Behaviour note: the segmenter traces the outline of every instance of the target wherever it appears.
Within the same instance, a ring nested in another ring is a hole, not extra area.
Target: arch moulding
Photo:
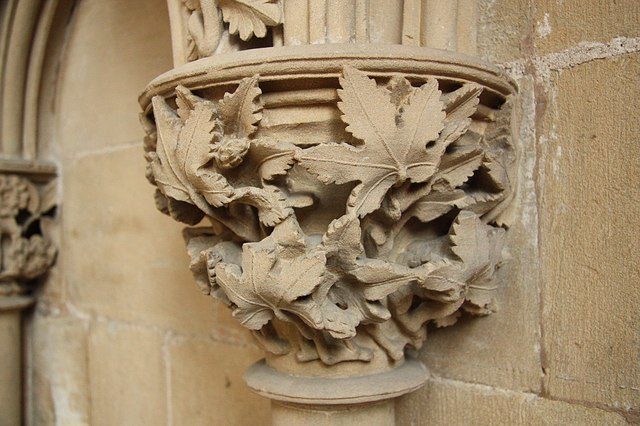
[[[57,200],[57,182],[58,168],[53,159],[51,130],[54,111],[49,110],[54,94],[58,63],[62,51],[65,27],[74,5],[73,0],[7,0],[0,3],[0,360],[0,424],[22,424],[23,399],[22,376],[22,361],[23,357],[21,321],[22,312],[33,304],[33,292],[36,283],[44,277],[55,261],[57,251],[52,236]]]

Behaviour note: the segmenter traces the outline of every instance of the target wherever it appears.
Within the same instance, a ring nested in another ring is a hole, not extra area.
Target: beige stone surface
[[[540,140],[542,150],[541,249],[544,286],[542,291],[545,381],[547,392],[556,398],[605,404],[623,409],[638,408],[640,401],[639,327],[640,273],[637,260],[640,254],[637,229],[640,212],[640,169],[637,164],[640,156],[637,88],[640,82],[640,55],[634,53],[605,61],[594,61],[564,71],[554,77],[553,102],[547,111],[544,132]]]
[[[126,145],[106,152],[88,155],[65,169],[63,178],[65,195],[75,202],[66,206],[63,217],[64,251],[63,256],[70,301],[81,310],[113,319],[138,322],[190,333],[213,334],[243,339],[245,335],[231,319],[224,306],[214,302],[197,290],[187,266],[189,262],[181,232],[182,227],[157,213],[153,203],[153,191],[144,177],[144,162],[140,148]]]
[[[15,425],[20,424],[22,416],[20,403],[22,392],[22,388],[20,378],[20,372],[22,364],[21,347],[21,310],[0,310],[0,385],[0,419],[0,424]]]
[[[167,423],[166,385],[164,371],[165,366],[162,349],[164,340],[162,335],[149,329],[131,325],[124,325],[100,321],[91,325],[88,348],[88,358],[91,400],[91,425],[159,425]]]
[[[316,426],[348,426],[365,424],[369,426],[387,426],[394,424],[395,414],[395,405],[393,400],[380,403],[360,405],[356,407],[334,407],[309,409],[308,407],[272,402],[272,425],[301,426],[313,425]]]
[[[556,0],[536,0],[534,16],[536,54],[541,55],[566,49],[582,42],[605,42],[616,37],[640,37],[640,3],[636,0],[591,0],[587,1],[575,0],[560,1]]]
[[[164,0],[80,0],[68,27],[67,44],[61,63],[56,102],[41,108],[55,112],[57,129],[51,129],[62,171],[61,257],[35,313],[27,321],[27,424],[269,424],[269,402],[248,392],[240,375],[260,354],[225,307],[198,292],[187,266],[189,261],[180,232],[182,227],[154,210],[152,188],[145,180],[136,97],[150,79],[171,68],[171,44]],[[553,57],[553,64],[535,59],[537,65],[565,68],[561,73],[551,72],[549,81],[537,80],[534,94],[532,69],[516,67],[527,117],[521,131],[522,157],[518,217],[508,236],[507,264],[497,273],[503,284],[496,294],[498,313],[482,319],[463,318],[455,327],[431,330],[420,356],[437,376],[422,390],[404,398],[396,406],[398,425],[537,424],[614,425],[637,421],[640,402],[638,265],[638,146],[637,91],[640,68],[638,56],[611,50],[606,58],[575,66],[586,58]],[[633,0],[479,0],[478,49],[482,57],[498,64],[570,49],[582,42],[608,42],[617,37],[638,37],[639,3]],[[387,37],[402,36],[394,28]],[[271,113],[290,114],[284,108]]]
[[[59,85],[57,113],[59,128],[63,136],[61,153],[66,157],[74,157],[79,154],[127,142],[131,143],[138,142],[142,136],[138,119],[137,95],[151,78],[171,68],[171,45],[165,1],[93,0],[81,0],[78,4],[71,21]]]
[[[627,425],[625,418],[618,414],[596,408],[540,398],[536,394],[513,392],[502,389],[434,378],[423,389],[401,399],[396,406],[396,425],[401,426],[418,426],[509,425],[515,426],[564,425],[586,426],[591,425]]]
[[[243,346],[227,345],[207,339],[181,338],[170,339],[165,353],[169,364],[169,381],[172,390],[169,403],[173,425],[205,425],[222,424],[231,426],[236,425],[270,425],[269,402],[250,391],[242,379],[243,374],[247,367],[262,357],[262,352],[253,346]]]
[[[531,23],[533,18],[531,8],[532,0],[477,0],[479,17],[477,38],[478,48],[478,56],[495,63],[501,63],[522,58],[529,52]]]
[[[89,387],[88,344],[88,325],[86,321],[65,313],[48,311],[39,307],[29,323],[30,342],[28,363],[30,367],[30,379],[26,382],[29,389],[28,397],[30,401],[27,413],[27,424],[43,425],[58,424],[81,425],[90,423],[91,396]]]

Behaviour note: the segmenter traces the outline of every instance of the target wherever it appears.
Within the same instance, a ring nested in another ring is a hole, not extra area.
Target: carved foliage
[[[228,23],[228,34],[237,35],[242,41],[246,41],[253,37],[264,38],[267,34],[267,28],[279,25],[282,21],[282,12],[280,2],[276,0],[181,0],[188,15],[186,23],[187,31],[187,60],[191,61],[200,58],[211,56],[218,47],[224,35],[225,29],[223,23]]]
[[[18,294],[25,290],[24,283],[40,276],[48,270],[55,258],[56,250],[47,236],[47,232],[51,226],[51,215],[55,205],[55,187],[51,184],[39,188],[27,179],[16,175],[0,175],[0,294]]]
[[[175,108],[159,96],[153,99],[157,143],[147,143],[152,179],[158,187],[157,201],[161,210],[181,221],[192,225],[207,217],[213,226],[185,232],[192,260],[191,267],[202,290],[221,299],[268,350],[279,355],[294,352],[299,362],[318,359],[327,364],[353,360],[368,361],[373,351],[360,337],[367,335],[393,359],[402,359],[406,345],[420,347],[424,341],[427,323],[443,326],[452,325],[463,312],[480,316],[492,312],[493,274],[500,264],[504,230],[488,223],[497,221],[504,202],[510,198],[514,152],[502,118],[489,125],[485,136],[470,128],[482,88],[468,83],[443,95],[435,78],[415,87],[402,77],[393,77],[385,87],[356,69],[346,67],[340,81],[338,108],[353,142],[328,143],[302,148],[290,142],[261,137],[258,132],[262,111],[257,76],[242,81],[235,92],[227,94],[218,102],[200,98],[182,87],[177,88]],[[317,203],[329,193],[346,190],[347,203],[322,234],[305,230],[315,221],[313,213],[327,207]],[[317,178],[311,194],[294,193],[287,175]],[[500,114],[509,114],[508,103]]]
[[[256,130],[255,123],[261,118],[260,90],[257,86],[257,76],[242,82],[234,94],[226,96],[217,103],[198,98],[182,87],[176,89],[178,110],[174,111],[161,96],[153,98],[153,108],[157,129],[157,140],[156,149],[148,154],[154,182],[159,188],[156,199],[159,208],[181,222],[193,225],[199,222],[205,215],[228,228],[246,241],[256,241],[262,238],[260,225],[275,226],[292,212],[279,189],[265,182],[270,176],[284,173],[290,164],[270,161],[271,152],[286,152],[289,148],[285,143],[281,146],[270,140],[258,140],[253,142],[255,147],[250,158],[246,158],[249,151],[250,137]],[[243,173],[238,167],[244,169],[274,167],[283,170],[272,170],[263,180],[253,173]],[[254,206],[257,214],[246,206]]]
[[[349,206],[357,216],[362,217],[378,209],[388,190],[405,182],[423,183],[433,176],[447,147],[465,133],[471,121],[469,117],[478,101],[479,88],[472,87],[464,93],[471,100],[465,110],[452,112],[447,116],[440,98],[437,81],[433,78],[417,89],[413,90],[397,105],[393,103],[390,94],[365,75],[347,66],[340,81],[342,88],[339,92],[341,100],[338,104],[349,132],[364,143],[364,147],[356,148],[345,143],[320,145],[303,151],[299,158],[301,164],[325,183],[343,183],[353,181],[360,182],[353,191]]]

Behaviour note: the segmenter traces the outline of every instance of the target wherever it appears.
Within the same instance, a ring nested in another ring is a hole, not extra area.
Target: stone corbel
[[[200,290],[226,303],[265,351],[265,360],[250,368],[245,377],[250,388],[273,401],[273,424],[357,424],[393,424],[393,399],[420,387],[429,377],[425,367],[408,353],[425,345],[428,324],[438,327],[453,326],[461,315],[487,315],[494,311],[495,270],[499,267],[514,194],[516,151],[511,132],[511,106],[516,87],[500,70],[475,58],[457,53],[474,37],[459,30],[469,2],[410,1],[204,0],[169,0],[176,68],[152,81],[140,98],[149,180],[157,187],[155,203],[162,212],[192,227],[184,230],[193,271]]]

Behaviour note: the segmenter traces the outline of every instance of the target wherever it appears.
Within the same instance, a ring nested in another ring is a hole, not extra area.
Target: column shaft
[[[309,425],[320,426],[349,426],[353,425],[384,426],[393,425],[395,421],[395,399],[375,403],[343,407],[331,406],[327,407],[319,406],[306,406],[272,401],[272,426],[305,426]]]

